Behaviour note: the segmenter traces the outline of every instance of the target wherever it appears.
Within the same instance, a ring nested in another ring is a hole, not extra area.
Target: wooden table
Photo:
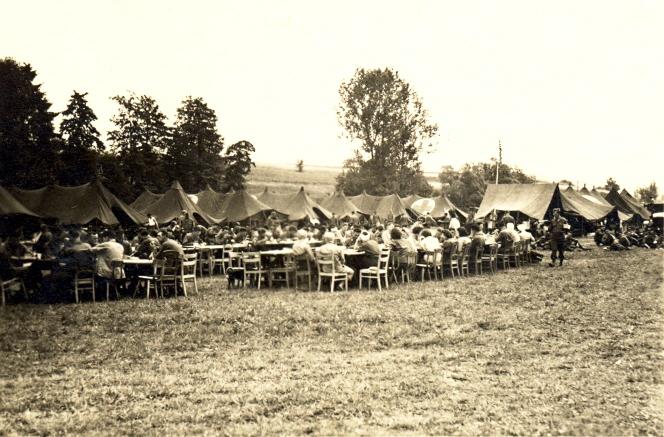
[[[124,265],[149,265],[153,264],[153,260],[149,259],[133,258],[125,258],[122,260]]]

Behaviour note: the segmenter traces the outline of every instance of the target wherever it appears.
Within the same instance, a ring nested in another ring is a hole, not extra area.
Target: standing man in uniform
[[[560,215],[560,208],[553,208],[553,217],[550,222],[550,235],[551,257],[550,267],[555,267],[556,255],[558,253],[559,265],[563,265],[565,246],[565,227],[568,223],[566,219]]]

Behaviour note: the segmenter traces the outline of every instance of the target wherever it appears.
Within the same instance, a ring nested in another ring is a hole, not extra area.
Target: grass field
[[[663,340],[662,251],[635,250],[625,254],[597,251],[576,253],[565,268],[531,267],[497,275],[400,286],[386,291],[327,293],[284,291],[226,291],[219,280],[206,281],[197,296],[156,301],[126,300],[111,303],[49,306],[15,305],[0,310],[0,434],[232,434],[580,434],[607,435],[664,434],[662,391]]]

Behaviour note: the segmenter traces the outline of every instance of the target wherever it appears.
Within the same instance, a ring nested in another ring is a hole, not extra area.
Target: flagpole
[[[496,178],[495,183],[498,184],[499,178],[499,168],[502,162],[502,145],[500,139],[499,142],[499,153],[496,170]]]

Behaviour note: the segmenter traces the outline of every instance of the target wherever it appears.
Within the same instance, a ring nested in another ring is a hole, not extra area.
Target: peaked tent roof
[[[435,204],[433,209],[430,214],[434,218],[438,218],[443,217],[446,212],[452,210],[461,215],[462,217],[467,218],[468,214],[457,207],[453,204],[445,194],[440,194],[442,195],[433,199]]]
[[[570,185],[569,184],[565,191],[568,192],[575,192],[574,188]]]
[[[404,215],[408,215],[406,208],[399,196],[395,194],[391,194],[393,195],[388,195],[381,198],[378,203],[375,210],[375,214],[382,219],[393,219]]]
[[[590,200],[581,194],[574,191],[564,190],[566,191],[561,191],[561,201],[563,211],[577,214],[588,220],[599,220],[604,218],[617,209],[611,205],[607,206]]]
[[[195,195],[197,199],[196,205],[204,212],[213,217],[224,217],[223,210],[224,200],[226,196],[224,193],[216,192],[209,185],[203,190]]]
[[[264,190],[261,194],[257,196],[257,200],[265,204],[280,213],[287,215],[286,209],[289,201],[293,198],[293,194],[280,194],[269,192],[267,185]]]
[[[143,211],[149,206],[153,203],[160,199],[164,195],[155,193],[147,189],[146,189],[129,205],[138,211]]]
[[[582,189],[578,191],[582,194],[590,194],[590,191],[586,188],[585,184]]]
[[[167,192],[157,201],[146,208],[145,213],[150,213],[156,218],[159,223],[166,223],[180,216],[183,210],[187,212],[190,217],[194,217],[199,221],[209,224],[219,223],[220,219],[209,215],[196,205],[185,193],[179,182],[175,181]]]
[[[16,215],[39,216],[27,208],[20,202],[7,190],[3,187],[0,187],[0,216],[9,215]]]
[[[48,194],[51,188],[50,186],[46,186],[36,189],[23,189],[12,187],[9,189],[12,195],[23,205],[27,208],[32,211],[37,212],[43,200]]]
[[[375,214],[377,206],[381,199],[381,196],[375,196],[367,194],[364,190],[360,195],[352,196],[348,198],[362,214],[371,215]]]
[[[646,220],[650,218],[650,212],[642,206],[628,197],[620,193],[614,188],[606,195],[606,200],[613,205],[615,205],[618,209],[624,213],[637,215]]]
[[[264,211],[269,211],[273,209],[271,207],[261,202],[254,196],[249,193],[245,190],[241,190],[230,194],[224,199],[224,209],[222,215],[226,220],[234,222],[239,222],[252,217]]]
[[[560,191],[557,184],[489,184],[476,215],[477,218],[483,218],[489,214],[494,210],[519,212],[536,219],[540,220],[544,218],[552,203],[556,203]]]
[[[49,186],[36,190],[15,190],[17,198],[25,197],[33,205],[38,205],[33,209],[42,216],[57,218],[62,224],[87,224],[96,220],[107,225],[126,224],[144,224],[147,218],[142,214],[120,200],[101,184],[99,179],[89,183],[78,186],[70,187],[55,185]]]
[[[284,211],[288,216],[288,220],[293,221],[302,220],[307,218],[311,219],[320,219],[321,216],[328,219],[331,218],[331,213],[326,209],[317,203],[305,192],[303,187],[301,187],[297,194],[291,197],[286,206]]]
[[[414,202],[418,201],[419,200],[424,198],[416,194],[412,194],[410,195],[405,197],[401,199],[405,207],[410,208]]]
[[[606,206],[611,205],[599,191],[594,188],[590,191],[590,195],[602,204]]]
[[[327,197],[320,202],[320,205],[325,208],[332,213],[334,213],[338,218],[342,218],[347,217],[357,210],[354,204],[347,199],[343,192],[336,192],[331,196]]]

